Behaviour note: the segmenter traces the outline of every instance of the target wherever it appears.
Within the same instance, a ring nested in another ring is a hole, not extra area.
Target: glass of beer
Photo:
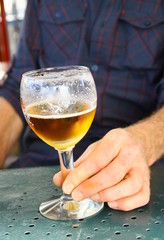
[[[67,66],[65,67],[61,67],[47,68],[30,71],[23,74],[21,84],[20,94],[22,110],[27,121],[30,127],[40,139],[57,150],[59,155],[59,160],[63,179],[63,181],[74,166],[73,155],[73,149],[78,142],[82,139],[89,129],[94,118],[97,104],[97,95],[94,81],[90,71],[87,67],[81,66]],[[71,196],[63,193],[63,195],[42,203],[39,208],[40,213],[44,216],[48,218],[57,220],[80,219],[91,216],[99,212],[103,207],[103,203],[99,203],[95,202],[89,198],[79,202],[74,201]]]

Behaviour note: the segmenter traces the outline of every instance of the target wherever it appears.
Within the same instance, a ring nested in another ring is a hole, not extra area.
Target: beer
[[[30,105],[27,108],[27,114],[26,118],[32,130],[45,142],[58,150],[64,150],[74,146],[74,145],[81,140],[88,130],[93,120],[95,114],[96,108],[92,108],[87,102],[78,101],[77,103],[71,105],[67,108],[61,108],[56,104],[54,102],[50,103],[46,103],[46,102]]]

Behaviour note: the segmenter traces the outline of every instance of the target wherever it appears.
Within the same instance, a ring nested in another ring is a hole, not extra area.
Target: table
[[[0,170],[0,240],[52,240],[84,240],[88,239],[101,240],[121,240],[119,239],[130,240],[137,239],[160,240],[164,240],[164,168],[156,167],[152,168],[152,190],[151,201],[147,206],[128,212],[124,212],[113,210],[105,205],[104,209],[97,215],[87,219],[64,221],[55,221],[44,218],[38,211],[39,204],[46,199],[48,199],[54,195],[58,195],[61,191],[59,188],[55,187],[52,181],[53,174],[59,169],[56,167],[41,167],[37,168],[32,168],[8,170]]]

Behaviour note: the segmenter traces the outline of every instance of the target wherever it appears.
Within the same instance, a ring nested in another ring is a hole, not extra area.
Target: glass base
[[[86,218],[92,216],[96,214],[101,210],[103,209],[104,203],[98,203],[89,198],[79,202],[72,200],[72,198],[67,199],[67,201],[65,201],[64,196],[58,198],[45,202],[44,202],[40,205],[39,210],[42,215],[47,218],[55,220],[62,220],[81,219]]]

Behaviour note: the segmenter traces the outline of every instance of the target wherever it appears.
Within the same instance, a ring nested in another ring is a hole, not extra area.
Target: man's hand
[[[12,147],[18,139],[23,129],[23,123],[21,119],[18,115],[15,110],[10,104],[8,101],[1,97],[0,98],[0,142],[0,168],[2,167],[4,162]]]
[[[99,141],[91,145],[77,161],[75,164],[75,168],[69,173],[64,182],[62,180],[62,176],[60,172],[54,176],[54,183],[59,186],[62,186],[64,193],[71,194],[73,198],[78,201],[88,197],[90,197],[97,201],[102,201],[107,202],[110,207],[116,209],[127,211],[144,205],[148,203],[150,198],[150,176],[149,167],[162,156],[164,156],[164,106],[149,117],[135,124],[123,129],[115,129],[109,132]]]
[[[79,201],[90,196],[93,200],[107,202],[110,207],[116,209],[127,211],[144,205],[148,203],[150,198],[150,178],[149,167],[145,157],[144,152],[137,138],[132,135],[131,132],[125,129],[115,129],[106,134],[101,140],[91,145],[79,159],[75,164],[75,168],[68,175],[63,184],[61,172],[54,176],[54,183],[60,187],[62,184],[63,191],[67,194],[72,194],[73,199]]]

